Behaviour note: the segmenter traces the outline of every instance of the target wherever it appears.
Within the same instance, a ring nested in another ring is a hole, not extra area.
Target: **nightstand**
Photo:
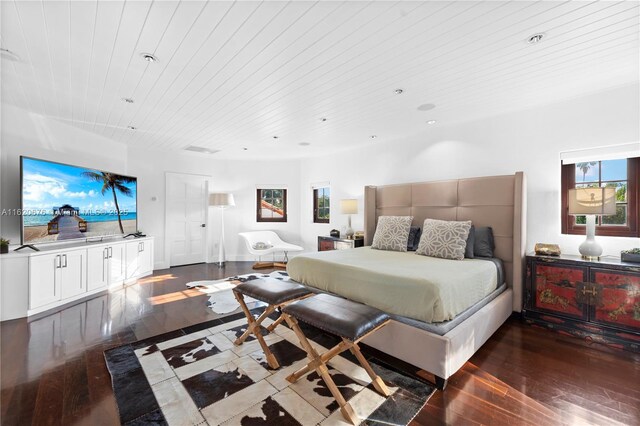
[[[318,236],[318,251],[337,250],[348,249],[360,247],[364,247],[364,239],[362,238],[353,239],[339,238],[327,236]]]
[[[621,262],[619,258],[611,257],[603,257],[597,261],[584,260],[579,256],[563,255],[558,257],[529,255],[527,261],[523,316],[527,322],[555,330],[559,332],[638,352],[640,348],[640,264]]]

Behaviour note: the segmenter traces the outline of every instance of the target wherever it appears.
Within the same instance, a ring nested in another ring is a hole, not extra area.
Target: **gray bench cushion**
[[[302,321],[332,334],[354,341],[365,335],[390,318],[387,314],[375,308],[345,299],[327,294],[320,294],[303,300],[294,302],[283,308],[284,312]]]
[[[291,282],[286,282],[271,278],[258,279],[245,282],[236,286],[233,291],[253,298],[262,301],[271,305],[278,305],[307,295],[311,293],[305,286]]]

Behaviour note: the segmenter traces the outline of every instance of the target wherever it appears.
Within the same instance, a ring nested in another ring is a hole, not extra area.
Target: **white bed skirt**
[[[448,378],[461,368],[471,357],[510,316],[513,310],[513,291],[509,288],[493,300],[446,334],[442,336],[393,320],[386,326],[364,339],[364,343],[444,379]]]

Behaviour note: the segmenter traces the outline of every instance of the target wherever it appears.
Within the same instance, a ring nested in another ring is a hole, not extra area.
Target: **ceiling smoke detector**
[[[537,33],[539,34],[535,34],[529,37],[527,40],[529,44],[535,44],[540,42],[543,38],[545,34],[543,33]]]
[[[279,136],[273,136],[273,139],[279,139]]]
[[[218,150],[211,149],[204,147],[203,147],[191,145],[186,147],[185,146],[184,150],[194,152],[208,154],[214,154],[220,151]]]
[[[151,63],[154,63],[159,61],[157,57],[155,55],[148,53],[141,53],[140,55],[142,58],[144,60]]]
[[[131,98],[122,98],[122,101],[129,104],[133,104],[134,102],[135,101]]]
[[[137,130],[137,127],[133,126],[127,126],[127,129],[134,131]]]
[[[403,93],[403,89],[397,88],[399,89],[395,89],[394,93],[398,95]]]
[[[329,119],[323,117],[323,118],[320,119],[321,122],[325,122]]]
[[[377,135],[371,135],[370,138],[372,139],[376,139],[377,137]]]
[[[15,62],[19,62],[20,61],[20,57],[15,53],[9,50],[4,48],[0,48],[0,56],[4,59]]]

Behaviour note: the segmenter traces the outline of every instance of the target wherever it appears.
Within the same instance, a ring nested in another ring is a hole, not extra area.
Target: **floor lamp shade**
[[[358,206],[357,199],[344,199],[340,201],[340,210],[342,214],[348,214],[348,225],[345,233],[348,239],[354,236],[354,232],[351,225],[351,214],[358,214]]]
[[[228,207],[235,206],[234,196],[230,193],[210,193],[209,196],[209,206],[218,207]]]
[[[220,268],[225,266],[225,253],[224,230],[224,209],[235,206],[233,194],[229,193],[211,193],[209,196],[209,206],[221,209],[221,217],[220,224],[221,222],[218,256],[217,264]]]
[[[579,247],[579,251],[582,256],[587,259],[597,259],[603,252],[601,245],[595,239],[595,229],[596,215],[612,215],[616,214],[616,198],[615,188],[611,187],[599,187],[595,188],[577,188],[568,190],[568,213],[571,215],[586,215],[586,240]]]

